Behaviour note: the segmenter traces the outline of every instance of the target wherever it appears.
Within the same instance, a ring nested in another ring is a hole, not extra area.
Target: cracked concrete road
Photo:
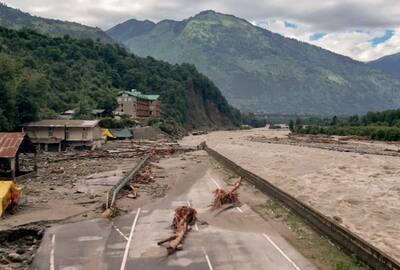
[[[186,176],[188,180],[183,190],[171,194],[162,199],[146,205],[129,214],[110,220],[99,219],[55,227],[47,230],[39,250],[30,268],[34,270],[61,270],[136,269],[147,270],[167,269],[254,270],[260,269],[267,270],[317,270],[315,266],[305,258],[281,236],[275,231],[271,225],[255,213],[246,205],[226,211],[218,215],[210,211],[209,206],[212,199],[212,191],[218,186],[226,185],[213,171],[210,165],[207,161],[195,172],[188,171]],[[192,228],[184,242],[182,250],[168,257],[164,247],[157,246],[158,241],[166,238],[172,234],[170,226],[175,208],[182,205],[190,205],[197,210],[199,219],[208,223],[208,225],[197,225]]]

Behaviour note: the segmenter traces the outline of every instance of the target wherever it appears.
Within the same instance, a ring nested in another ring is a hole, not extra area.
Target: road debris
[[[40,244],[43,234],[45,226],[38,224],[33,224],[25,226],[17,227],[7,231],[0,231],[0,241],[1,245],[0,250],[0,269],[16,269],[21,270],[28,269],[29,265],[32,261],[35,254]]]
[[[169,246],[167,248],[168,255],[173,253],[181,247],[179,247],[183,241],[186,236],[187,232],[191,230],[191,226],[195,224],[197,217],[197,211],[191,207],[185,206],[181,206],[183,207],[178,207],[175,211],[175,215],[172,224],[172,226],[175,232],[175,235],[157,243],[158,245],[162,245],[164,243],[169,242]]]
[[[214,200],[212,206],[212,210],[220,209],[223,205],[228,204],[236,205],[240,203],[239,200],[239,194],[237,191],[240,186],[241,182],[241,178],[239,181],[234,184],[232,189],[230,191],[226,191],[222,189],[218,188],[213,192],[214,196]]]

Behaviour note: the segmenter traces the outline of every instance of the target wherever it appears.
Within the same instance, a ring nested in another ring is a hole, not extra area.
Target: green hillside
[[[113,40],[103,31],[99,28],[91,27],[79,24],[79,23],[49,19],[33,16],[20,10],[11,8],[0,2],[0,26],[15,29],[28,28],[33,29],[41,33],[53,36],[61,36],[68,35],[72,37],[81,39],[84,38],[89,38],[95,40],[99,39],[105,42],[113,42]]]
[[[201,74],[191,65],[173,65],[150,58],[140,58],[128,53],[124,48],[114,44],[106,44],[88,39],[80,40],[64,37],[51,38],[27,29],[17,31],[0,27],[0,131],[17,129],[22,123],[43,118],[55,117],[57,113],[76,107],[87,109],[94,108],[112,109],[116,106],[114,94],[122,90],[138,89],[146,93],[161,94],[162,108],[165,118],[173,118],[181,127],[192,128],[231,126],[238,125],[241,117],[240,113],[229,105],[216,86],[206,77]]]
[[[369,62],[368,64],[369,66],[374,68],[379,69],[392,76],[400,80],[400,53],[397,53],[397,54],[385,56],[381,58],[374,61]]]
[[[276,113],[339,114],[350,114],[381,110],[400,106],[400,82],[364,64],[351,59],[308,44],[284,37],[253,25],[239,18],[210,11],[206,11],[181,22],[168,20],[162,21],[152,27],[142,28],[143,24],[136,22],[134,26],[138,28],[130,39],[126,39],[126,30],[132,31],[128,25],[121,24],[107,31],[114,38],[125,37],[121,41],[135,53],[141,56],[151,56],[173,63],[181,63],[186,62],[195,64],[198,69],[213,80],[231,104],[243,110]]]

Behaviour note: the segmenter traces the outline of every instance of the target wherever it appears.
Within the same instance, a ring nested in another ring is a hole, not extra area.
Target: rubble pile
[[[130,183],[127,191],[121,196],[126,196],[129,198],[135,199],[140,196],[141,193],[145,193],[149,195],[153,198],[159,198],[164,197],[168,189],[168,185],[157,182],[152,170],[152,165],[148,164],[132,179]]]
[[[40,244],[42,236],[44,231],[42,226],[36,225],[30,225],[23,227],[18,227],[11,230],[4,231],[0,231],[0,269],[16,269],[21,270],[28,269],[28,265],[31,263],[38,248]]]
[[[185,206],[176,208],[174,218],[172,223],[172,227],[174,230],[174,235],[170,237],[165,240],[158,242],[158,245],[162,245],[164,243],[169,242],[167,249],[168,255],[173,253],[180,248],[180,246],[183,242],[184,238],[185,238],[187,233],[191,230],[191,226],[193,226],[197,219],[196,214],[197,216],[197,211],[191,207]]]

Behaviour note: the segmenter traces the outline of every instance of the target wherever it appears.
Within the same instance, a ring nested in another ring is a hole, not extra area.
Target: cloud
[[[326,33],[321,32],[319,33],[315,33],[311,35],[310,36],[310,41],[315,41],[319,40],[328,34]]]
[[[325,0],[321,1],[309,0],[254,0],[250,1],[240,0],[162,0],[65,0],[61,1],[51,0],[1,0],[7,4],[38,16],[79,22],[84,24],[108,29],[116,24],[132,18],[159,21],[165,19],[172,19],[181,20],[194,15],[201,11],[210,9],[244,18],[251,22],[256,22],[271,30],[286,36],[309,42],[327,49],[361,60],[368,60],[394,52],[400,51],[399,37],[400,31],[400,6],[397,0]],[[386,31],[393,31],[389,39]]]
[[[377,46],[377,45],[385,43],[391,38],[395,35],[395,31],[393,30],[386,30],[385,34],[381,36],[376,37],[371,40],[370,41],[373,46]]]
[[[370,29],[352,29],[340,31],[322,32],[314,26],[302,24],[295,22],[296,28],[287,28],[284,20],[272,19],[263,19],[252,23],[267,29],[273,32],[278,33],[284,36],[297,39],[329,50],[340,54],[348,56],[360,61],[368,61],[376,59],[386,55],[400,52],[400,27],[393,29],[378,29],[374,28]]]

